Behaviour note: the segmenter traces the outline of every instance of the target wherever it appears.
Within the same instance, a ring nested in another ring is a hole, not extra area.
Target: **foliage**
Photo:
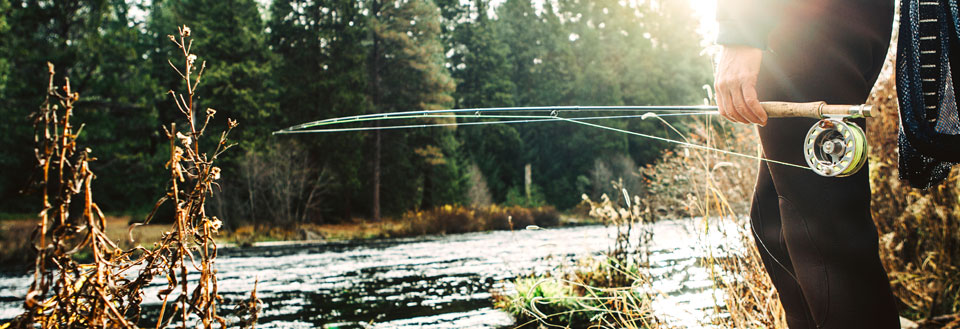
[[[460,233],[491,230],[520,230],[532,225],[543,227],[550,227],[560,225],[559,214],[554,207],[545,207],[527,208],[516,206],[505,207],[494,205],[483,207],[471,208],[453,205],[445,205],[428,210],[420,211],[410,211],[404,214],[400,220],[402,227],[398,228],[391,233],[395,236],[402,236],[432,234],[443,234]]]
[[[577,301],[578,296],[572,287],[559,280],[548,278],[531,277],[518,279],[513,283],[517,292],[514,296],[503,297],[496,303],[507,312],[518,316],[518,323],[528,322],[539,316],[549,323],[569,327],[587,327],[591,322],[591,318],[596,312],[579,312],[573,311],[581,308]]]
[[[243,141],[251,141],[269,133],[269,122],[278,111],[276,100],[278,96],[271,77],[274,65],[273,54],[269,51],[260,12],[256,0],[225,1],[209,0],[170,0],[158,5],[169,9],[171,21],[178,25],[194,26],[196,35],[209,36],[196,41],[196,46],[206,50],[205,60],[218,64],[209,68],[204,74],[204,89],[206,97],[197,101],[197,106],[205,108],[216,104],[221,114],[250,124],[236,137]],[[164,87],[174,88],[183,84],[177,81]]]
[[[453,101],[451,95],[456,85],[444,65],[443,46],[440,39],[441,25],[438,7],[430,0],[399,1],[395,0],[382,1],[374,0],[374,13],[369,21],[374,43],[370,60],[371,96],[375,112],[388,112],[410,110],[435,110],[449,107]],[[461,202],[465,188],[458,150],[460,144],[451,128],[441,128],[436,130],[376,131],[372,154],[374,158],[372,187],[374,191],[373,218],[378,219],[382,203],[385,211],[395,213],[414,208],[430,208],[445,203]],[[406,195],[410,198],[388,198],[382,202],[379,198],[382,189],[384,195]],[[451,121],[444,118],[425,118],[417,121],[439,123]],[[413,179],[419,184],[409,184]],[[390,164],[381,167],[381,163]]]
[[[157,294],[164,300],[156,327],[168,327],[180,312],[180,328],[187,328],[192,316],[206,328],[212,328],[215,321],[222,327],[227,326],[227,320],[217,315],[217,304],[221,299],[217,292],[217,280],[213,264],[218,249],[213,239],[222,224],[219,219],[206,215],[205,203],[222,172],[213,162],[228,148],[227,135],[238,123],[230,119],[211,153],[200,152],[202,138],[217,111],[207,107],[203,124],[194,124],[195,94],[206,65],[195,66],[197,55],[192,51],[191,30],[185,26],[180,28],[178,37],[168,36],[181,50],[182,66],[172,65],[185,83],[185,94],[169,91],[178,109],[188,122],[187,129],[177,129],[175,122],[164,128],[170,147],[166,168],[170,170],[168,193],[156,203],[155,210],[168,201],[174,206],[173,225],[150,250],[140,246],[123,250],[107,236],[106,216],[93,199],[92,183],[95,177],[88,164],[94,160],[91,149],[82,147],[76,142],[85,126],[75,127],[71,122],[79,96],[67,78],[60,91],[54,83],[54,65],[49,63],[49,79],[46,100],[35,115],[36,160],[40,175],[36,183],[37,190],[42,194],[43,208],[30,245],[37,250],[34,279],[25,298],[25,312],[10,322],[16,328],[35,327],[47,328],[108,326],[119,328],[138,328],[143,291],[159,273],[166,275],[167,286]],[[239,314],[240,319],[257,319],[255,289],[246,308],[254,314]],[[164,314],[170,295],[179,289],[170,317]],[[193,291],[189,290],[189,271],[200,272]],[[132,238],[135,225],[127,233]],[[154,211],[145,221],[149,223]]]
[[[28,117],[37,100],[44,97],[44,92],[35,88],[48,82],[38,73],[46,71],[46,60],[62,70],[58,80],[67,75],[72,77],[72,88],[84,96],[77,104],[85,109],[76,115],[78,120],[102,128],[89,131],[81,137],[84,143],[99,152],[122,155],[91,163],[91,170],[117,173],[97,180],[93,183],[102,198],[100,202],[104,207],[121,210],[136,210],[131,204],[145,205],[160,194],[154,187],[163,183],[158,179],[163,159],[155,151],[162,138],[142,132],[156,131],[157,113],[152,107],[153,83],[150,73],[142,63],[145,50],[144,38],[129,15],[131,5],[119,0],[76,0],[72,1],[0,1],[0,17],[4,17],[7,29],[1,32],[0,66],[8,66],[3,70],[6,81],[0,94],[0,131],[4,132],[0,142],[0,171],[8,174],[0,175],[0,208],[12,212],[25,212],[37,201],[18,193],[27,186],[29,176],[13,174],[30,172],[33,151],[28,141],[32,133]]]
[[[599,260],[590,258],[580,261],[576,269],[561,276],[554,275],[529,277],[516,279],[513,283],[512,293],[495,292],[493,297],[495,307],[502,309],[517,318],[518,328],[560,327],[573,328],[606,327],[627,328],[658,328],[663,326],[654,316],[651,311],[652,294],[649,279],[638,266],[631,266],[629,272],[622,272],[610,257]],[[626,276],[633,283],[625,286],[608,282],[610,277]]]
[[[892,59],[886,62],[880,78],[868,102],[874,105],[874,118],[868,121],[868,143],[870,147],[870,175],[872,194],[871,213],[879,231],[881,259],[890,278],[894,293],[901,301],[901,315],[916,320],[924,327],[943,327],[950,321],[960,322],[960,249],[960,191],[957,184],[960,173],[956,167],[951,171],[946,182],[926,190],[914,189],[899,180],[897,171],[898,155],[897,151],[898,107],[895,87],[893,55],[887,57]]]
[[[472,164],[467,168],[468,182],[467,200],[472,207],[482,206],[490,206],[493,202],[492,197],[485,177],[476,164]]]
[[[218,197],[213,200],[212,205],[217,214],[235,219],[234,223],[249,223],[256,227],[268,224],[280,227],[289,227],[306,223],[320,223],[329,210],[322,208],[326,199],[331,196],[330,189],[331,185],[330,176],[326,168],[318,168],[311,164],[311,157],[306,147],[294,140],[272,141],[268,144],[248,149],[239,167],[239,171],[234,179],[226,179],[220,184],[223,189],[215,192]]]
[[[20,222],[12,220],[0,223],[0,251],[0,263],[9,265],[30,264],[35,259],[36,255],[34,247],[29,239],[22,238],[30,236],[36,226],[33,221],[27,222]]]
[[[0,211],[18,213],[29,212],[30,198],[20,194],[28,178],[9,173],[28,172],[32,150],[21,141],[30,137],[26,113],[42,95],[35,87],[44,82],[33,74],[44,69],[42,59],[47,59],[72,76],[74,89],[82,93],[80,120],[100,128],[83,135],[84,142],[105,154],[117,155],[91,164],[93,170],[117,173],[94,181],[104,207],[117,212],[149,212],[149,201],[163,195],[160,165],[167,161],[165,134],[157,121],[184,124],[188,121],[163,109],[175,106],[165,91],[184,87],[181,81],[167,74],[173,52],[165,45],[167,32],[184,23],[209,37],[195,43],[208,51],[206,59],[217,65],[207,68],[200,107],[216,103],[219,113],[251,123],[235,136],[241,150],[221,158],[225,186],[238,187],[246,156],[269,157],[269,149],[294,139],[309,165],[329,178],[308,183],[328,193],[324,199],[295,199],[293,209],[321,209],[307,221],[337,222],[374,213],[373,190],[382,191],[383,214],[396,217],[407,211],[469,201],[470,188],[481,184],[470,179],[483,178],[492,204],[555,205],[562,210],[576,205],[582,192],[596,198],[610,188],[606,178],[596,179],[599,167],[640,166],[655,160],[664,144],[562,123],[546,123],[287,136],[269,136],[269,132],[291,125],[324,118],[403,110],[493,106],[690,104],[698,100],[699,87],[710,80],[709,58],[700,54],[696,24],[685,1],[659,4],[609,1],[431,0],[273,0],[265,12],[256,1],[164,0],[136,3],[120,0],[71,0],[67,1],[0,1],[0,100],[1,130],[0,179]],[[640,120],[610,120],[602,124],[653,134],[663,133],[658,124]],[[521,200],[513,190],[524,185],[524,166],[531,165],[533,182],[540,192],[535,200]],[[249,189],[226,188],[222,200],[249,200]],[[264,222],[289,221],[262,214],[246,216]],[[216,207],[219,215],[231,215],[226,207]],[[453,121],[449,119],[428,118],[419,122]],[[214,121],[210,126],[219,130],[226,125]]]
[[[516,186],[512,187],[508,190],[503,204],[509,206],[538,207],[546,205],[545,198],[538,185],[530,185],[530,196],[528,197],[520,187]]]
[[[322,1],[303,1],[275,0],[270,9],[268,43],[279,62],[272,75],[280,95],[278,116],[287,125],[311,121],[326,117],[337,117],[368,113],[371,105],[368,95],[367,41],[368,33],[367,19],[361,13],[363,2],[352,0]],[[329,216],[350,219],[357,212],[366,213],[368,187],[364,183],[370,174],[364,144],[368,139],[367,134],[317,134],[304,138],[296,138],[296,142],[309,154],[306,165],[325,169],[333,179],[329,187],[331,198],[323,202],[322,207],[329,210]],[[272,220],[265,214],[261,214],[264,220]],[[268,140],[267,145],[276,143]]]

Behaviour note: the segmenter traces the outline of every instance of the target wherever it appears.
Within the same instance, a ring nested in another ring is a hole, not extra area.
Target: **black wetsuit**
[[[814,171],[769,163],[761,163],[751,213],[752,223],[764,265],[778,291],[791,329],[816,328],[899,328],[896,303],[878,256],[878,235],[870,214],[869,168],[865,166],[857,174],[843,178],[820,177]],[[824,101],[835,104],[859,104],[865,101],[878,75],[888,48],[894,12],[894,0],[719,0],[718,6],[721,29],[718,43],[728,45],[746,45],[766,49],[758,82],[759,100],[797,102]],[[765,157],[806,166],[802,155],[802,139],[816,120],[800,118],[771,119],[759,132]]]

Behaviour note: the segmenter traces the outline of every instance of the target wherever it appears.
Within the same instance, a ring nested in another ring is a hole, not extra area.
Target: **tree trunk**
[[[420,209],[430,209],[435,206],[434,202],[432,175],[432,164],[426,164],[425,167],[423,181],[423,192]]]
[[[381,131],[377,130],[375,134],[374,172],[373,183],[373,221],[381,221],[380,196],[381,170]]]
[[[372,213],[374,221],[381,221],[380,195],[381,175],[381,131],[376,130],[375,135],[375,146],[373,170],[373,198]],[[375,111],[380,110],[380,55],[379,53],[380,39],[375,28],[372,33],[373,41],[372,53],[373,57],[372,78],[372,91],[373,107]],[[378,19],[380,8],[380,0],[374,0],[372,8],[374,20]],[[376,125],[379,126],[379,121]]]

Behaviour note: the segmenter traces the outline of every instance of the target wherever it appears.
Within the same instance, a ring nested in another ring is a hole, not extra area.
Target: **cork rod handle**
[[[843,117],[854,118],[871,117],[872,106],[863,104],[857,105],[831,105],[821,101],[819,102],[800,103],[778,102],[761,102],[761,105],[765,110],[769,118],[802,117],[821,119],[829,117]]]

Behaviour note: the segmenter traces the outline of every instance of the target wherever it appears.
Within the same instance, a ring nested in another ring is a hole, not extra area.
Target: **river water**
[[[515,323],[509,315],[492,307],[491,289],[511,290],[509,279],[533,273],[543,274],[576,264],[576,260],[585,257],[598,257],[612,245],[616,229],[600,226],[580,226],[537,230],[504,231],[345,243],[313,244],[278,244],[244,248],[224,248],[217,261],[220,293],[228,302],[246,297],[258,279],[257,292],[265,304],[257,328],[508,328]],[[703,246],[720,243],[724,235],[719,230],[704,232],[701,227],[719,227],[698,219],[652,223],[653,240],[649,247],[653,287],[663,294],[654,301],[655,314],[673,325],[690,328],[701,327],[700,322],[713,315],[716,293],[707,272],[697,261],[706,252]],[[27,274],[11,274],[0,276],[0,323],[17,315],[31,277]],[[157,317],[160,301],[155,295],[165,284],[158,279],[145,293],[144,317],[148,319]]]

